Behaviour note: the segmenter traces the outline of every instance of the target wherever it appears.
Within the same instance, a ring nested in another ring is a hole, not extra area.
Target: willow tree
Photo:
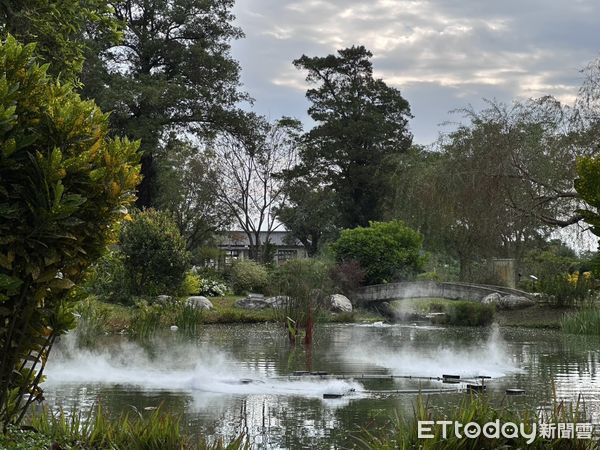
[[[139,169],[136,143],[108,137],[108,118],[92,101],[83,101],[74,91],[72,85],[60,83],[47,74],[48,67],[36,63],[34,45],[22,46],[10,35],[0,46],[0,422],[5,430],[10,423],[19,423],[30,403],[43,397],[39,386],[50,351],[56,338],[75,325],[68,295],[71,288],[81,280],[87,267],[100,256],[110,238],[116,221],[126,214],[125,206],[134,200],[134,190],[139,180]]]

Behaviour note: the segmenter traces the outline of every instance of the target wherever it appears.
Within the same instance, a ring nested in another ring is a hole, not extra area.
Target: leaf
[[[18,291],[23,282],[22,280],[16,277],[0,273],[0,290],[5,292],[9,295],[15,295]]]
[[[50,287],[53,289],[63,290],[67,290],[71,288],[75,285],[70,279],[66,278],[58,279],[59,278],[52,280],[50,283]]]

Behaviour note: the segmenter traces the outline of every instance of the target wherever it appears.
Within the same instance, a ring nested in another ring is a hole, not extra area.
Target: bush
[[[236,294],[242,294],[250,292],[255,292],[262,293],[266,289],[268,282],[268,273],[265,267],[251,260],[236,260],[229,269],[229,275],[232,288]]]
[[[200,279],[200,295],[213,297],[222,296],[226,295],[228,288],[226,284],[222,282],[216,280],[210,279]]]
[[[131,302],[131,288],[124,264],[124,255],[118,250],[109,250],[106,254],[101,257],[97,262],[93,264],[87,274],[83,289],[87,293],[98,297],[105,301],[112,303],[120,303],[125,304]]]
[[[574,306],[575,304],[583,302],[590,297],[594,285],[589,272],[581,275],[577,272],[571,275],[563,274],[557,275],[553,277],[545,278],[538,281],[537,286],[541,292],[545,295],[552,305],[557,307]]]
[[[332,246],[337,261],[341,263],[356,260],[365,271],[365,283],[371,285],[412,278],[416,274],[422,270],[425,260],[420,253],[423,239],[421,234],[410,228],[400,221],[393,221],[389,222],[371,222],[369,226],[343,230],[340,237]]]
[[[90,264],[100,257],[113,237],[115,225],[126,213],[126,207],[134,198],[135,187],[139,180],[137,145],[109,137],[108,116],[102,113],[93,102],[82,100],[71,84],[62,84],[47,75],[47,66],[38,65],[34,56],[35,45],[21,46],[9,35],[0,45],[0,352],[0,428],[19,422],[32,402],[44,398],[38,384],[42,379],[43,367],[55,339],[75,325],[72,310],[74,300],[67,295],[74,285],[81,282]]]
[[[196,274],[190,271],[185,274],[180,291],[183,296],[190,295],[200,294],[201,290],[202,282],[201,278]]]
[[[294,259],[286,262],[275,269],[271,276],[271,287],[275,294],[288,297],[285,307],[278,309],[280,319],[287,322],[290,342],[295,345],[298,333],[302,328],[305,332],[305,343],[310,344],[312,340],[314,317],[331,293],[330,279],[328,275],[330,268],[326,262],[318,259]]]
[[[347,295],[352,293],[363,284],[366,274],[365,270],[361,266],[359,262],[354,260],[350,261],[345,261],[337,264],[329,270],[329,275],[335,287],[343,293]]]
[[[186,249],[185,241],[182,237],[176,224],[168,214],[151,209],[133,214],[133,219],[124,225],[121,232],[120,243],[121,250],[124,256],[124,263],[134,295],[154,296],[160,294],[177,292],[185,277],[185,272],[190,260],[190,256]]]

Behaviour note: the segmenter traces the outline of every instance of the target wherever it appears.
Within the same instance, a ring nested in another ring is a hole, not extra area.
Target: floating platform
[[[487,388],[485,385],[481,384],[467,384],[466,387],[467,391],[470,392],[485,392]]]
[[[525,394],[525,390],[524,389],[512,388],[510,389],[506,389],[506,395],[514,396],[515,395],[523,395]]]

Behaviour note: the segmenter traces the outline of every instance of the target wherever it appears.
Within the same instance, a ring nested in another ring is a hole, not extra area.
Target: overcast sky
[[[272,119],[285,115],[297,117],[308,126],[305,74],[295,69],[291,62],[302,55],[323,56],[355,44],[363,44],[374,53],[373,62],[376,76],[400,90],[410,104],[414,117],[410,125],[417,143],[428,144],[438,136],[441,122],[459,119],[448,111],[470,104],[480,108],[483,98],[494,98],[508,102],[517,97],[532,97],[549,94],[568,102],[572,101],[582,80],[579,70],[587,63],[600,55],[600,0],[373,0],[369,1],[349,0],[238,0],[233,12],[247,37],[233,44],[233,55],[242,65],[242,83],[255,101],[254,110]]]

